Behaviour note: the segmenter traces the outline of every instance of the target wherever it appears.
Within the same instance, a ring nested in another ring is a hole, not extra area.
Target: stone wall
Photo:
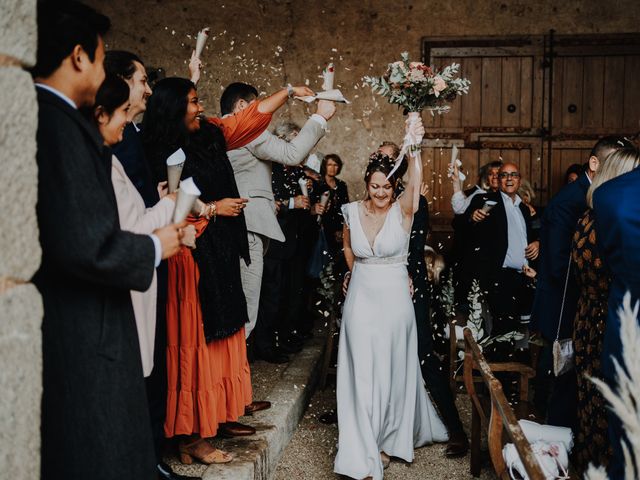
[[[309,83],[312,88],[320,88],[319,73],[326,62],[333,60],[337,68],[336,80],[346,96],[354,102],[349,106],[340,106],[329,133],[317,148],[321,151],[338,153],[346,163],[342,176],[349,182],[353,195],[362,193],[362,173],[369,152],[385,139],[399,141],[402,137],[402,119],[396,108],[375,100],[368,88],[362,89],[362,75],[381,73],[388,62],[398,58],[401,51],[409,51],[413,58],[419,59],[421,37],[428,36],[543,34],[553,27],[559,34],[639,32],[637,19],[640,14],[640,3],[634,0],[568,2],[552,0],[465,0],[454,2],[447,0],[409,1],[349,1],[217,0],[140,0],[133,2],[128,0],[90,1],[93,5],[112,18],[114,28],[107,40],[109,48],[127,49],[140,53],[148,66],[162,66],[168,75],[187,75],[186,61],[194,44],[194,34],[205,26],[211,27],[212,38],[204,55],[205,73],[199,91],[208,113],[217,113],[221,87],[232,81],[246,81],[255,84],[261,91],[270,92],[288,83]],[[281,116],[300,122],[304,119],[305,106],[295,105],[281,111]]]
[[[36,0],[0,0],[0,133],[0,246],[0,366],[0,459],[0,471],[3,478],[22,479],[39,479],[41,376],[42,367],[41,339],[42,303],[38,291],[29,281],[39,265],[41,256],[35,208],[37,193],[37,169],[35,159],[36,147],[37,107],[35,91],[30,76],[23,68],[34,64],[36,53]]]

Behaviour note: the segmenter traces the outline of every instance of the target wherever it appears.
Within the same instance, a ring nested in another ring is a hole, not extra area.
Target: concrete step
[[[252,376],[255,400],[269,400],[273,404],[270,409],[256,413],[252,416],[240,417],[239,422],[253,426],[257,431],[256,435],[229,439],[216,439],[212,441],[215,446],[233,454],[235,458],[231,463],[222,465],[198,465],[184,466],[174,457],[166,459],[176,473],[193,476],[200,476],[205,480],[267,480],[271,479],[284,450],[297,427],[319,378],[320,368],[325,340],[325,334],[316,330],[315,337],[308,341],[302,352],[292,356],[292,360],[286,365],[273,365],[259,360],[252,365]]]

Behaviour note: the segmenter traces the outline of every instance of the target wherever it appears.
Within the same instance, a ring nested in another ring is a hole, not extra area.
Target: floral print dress
[[[582,476],[590,464],[606,466],[610,455],[610,447],[607,434],[607,413],[605,401],[595,385],[589,380],[588,376],[602,378],[601,363],[602,350],[608,307],[608,296],[610,281],[610,274],[600,258],[597,250],[593,211],[588,209],[579,222],[573,239],[572,252],[572,267],[575,271],[580,291],[573,335],[578,396],[578,425],[575,434],[574,463],[578,474]]]

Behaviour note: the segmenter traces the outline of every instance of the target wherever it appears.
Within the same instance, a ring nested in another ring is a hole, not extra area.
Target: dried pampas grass
[[[620,319],[620,331],[622,347],[623,366],[617,360],[613,359],[616,373],[617,391],[616,393],[602,380],[590,377],[609,404],[609,407],[620,419],[626,434],[621,443],[625,460],[625,480],[635,480],[640,472],[640,327],[638,323],[639,302],[631,307],[631,296],[628,291],[623,300],[622,306],[618,311]],[[591,465],[585,476],[586,480],[604,480],[608,479],[605,469],[601,467],[597,468]]]

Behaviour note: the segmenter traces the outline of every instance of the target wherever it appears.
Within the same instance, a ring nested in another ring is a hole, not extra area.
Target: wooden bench
[[[519,418],[529,418],[533,412],[528,401],[528,381],[536,374],[532,368],[515,362],[489,364],[485,359],[469,329],[464,329],[465,354],[463,372],[464,384],[471,401],[472,410],[471,429],[471,450],[470,471],[473,476],[479,476],[481,468],[480,448],[482,424],[487,427],[489,453],[496,475],[501,479],[510,479],[509,471],[501,453],[505,443],[503,432],[514,445],[530,479],[535,480],[544,480],[545,476],[532,451],[530,444],[526,439],[518,422]],[[495,371],[520,372],[520,400],[515,411],[507,401],[500,382],[494,375]],[[483,395],[476,390],[476,383],[485,384],[488,395]],[[474,375],[474,371],[478,371],[481,375]]]

